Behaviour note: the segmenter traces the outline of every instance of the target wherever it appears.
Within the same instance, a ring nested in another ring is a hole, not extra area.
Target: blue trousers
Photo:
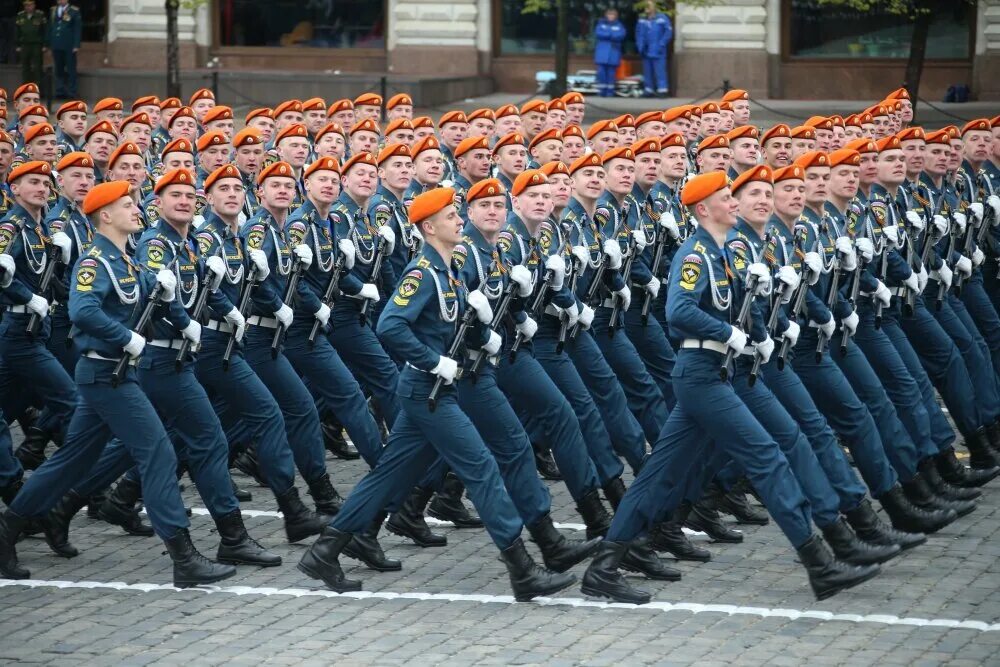
[[[73,340],[69,338],[71,323],[67,316],[53,314],[50,310],[50,315],[52,324],[51,333],[47,343],[48,348],[71,377],[74,372],[75,366],[80,356],[80,352]],[[54,304],[53,311],[65,309],[63,304]]]
[[[12,441],[8,424],[4,418],[2,411],[0,411],[0,490],[6,489],[23,477],[23,469],[18,459],[13,456],[13,452]]]
[[[29,517],[44,516],[89,470],[111,436],[119,438],[137,465],[142,481],[144,502],[152,525],[158,536],[167,540],[189,525],[176,480],[177,459],[166,432],[149,399],[139,387],[135,370],[131,368],[117,387],[111,387],[111,376],[115,363],[107,361],[82,359],[77,366],[75,376],[79,392],[79,402],[69,426],[65,443],[30,477],[10,507],[16,514]]]
[[[651,454],[627,492],[616,512],[606,539],[618,542],[627,542],[644,533],[660,518],[683,500],[691,475],[719,449],[730,457],[744,470],[777,524],[794,547],[799,547],[812,536],[809,504],[778,445],[739,398],[730,383],[721,380],[719,374],[722,355],[706,350],[683,350],[678,354],[673,377],[678,399]]]
[[[624,332],[637,351],[649,374],[657,384],[668,411],[673,409],[676,402],[674,394],[671,376],[675,362],[675,353],[668,339],[664,329],[652,315],[652,310],[655,304],[651,304],[651,312],[646,325],[642,324],[641,312],[644,290],[634,290],[631,307],[624,315]]]
[[[590,331],[609,366],[616,376],[626,397],[629,408],[638,421],[648,442],[655,442],[668,414],[668,408],[659,387],[647,370],[636,348],[624,331],[620,330],[612,337],[608,335],[611,311],[609,307],[599,307],[596,312]]]
[[[648,93],[656,92],[659,93],[666,93],[669,88],[668,81],[666,55],[658,57],[650,58],[645,57],[642,59],[643,67],[644,90]]]
[[[973,271],[973,277],[962,285],[961,300],[986,343],[987,349],[991,355],[994,371],[1000,373],[1000,316],[986,288],[983,272],[990,264],[985,264]],[[995,284],[991,286],[994,290],[993,299],[1000,298],[1000,290]]]
[[[496,461],[467,415],[459,407],[455,387],[446,387],[440,392],[435,411],[429,409],[427,398],[436,376],[407,367],[400,373],[399,388],[400,413],[392,429],[388,443],[377,464],[354,488],[330,525],[341,532],[358,533],[368,528],[375,517],[402,494],[408,493],[439,455],[465,485],[469,496],[497,547],[502,550],[512,545],[520,535],[523,525],[516,509],[503,484]]]
[[[366,399],[359,384],[323,333],[317,335],[313,346],[309,346],[308,337],[313,323],[299,320],[292,324],[287,334],[284,353],[297,372],[308,380],[310,389],[335,416],[347,431],[352,441],[368,465],[373,468],[382,450],[381,434],[374,418],[368,408]]]
[[[947,300],[947,308],[934,312],[935,317],[955,343],[965,361],[977,392],[976,396],[980,403],[981,416],[987,424],[996,420],[1000,415],[1000,386],[995,368],[992,361],[992,352],[963,300],[950,293]],[[963,295],[968,291],[963,287]]]
[[[52,49],[55,78],[56,76],[56,94],[72,98],[77,97],[77,54],[71,49]]]
[[[374,397],[389,428],[391,429],[399,412],[399,404],[396,393],[399,370],[380,343],[370,324],[362,326],[359,319],[360,309],[353,304],[335,307],[330,322],[331,329],[328,335],[330,342],[350,371],[367,393]]]
[[[617,73],[617,66],[607,65],[601,65],[596,65],[597,71],[596,79],[599,96],[604,97],[609,97],[614,96]]]

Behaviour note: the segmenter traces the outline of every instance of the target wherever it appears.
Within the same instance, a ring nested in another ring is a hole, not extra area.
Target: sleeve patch
[[[0,252],[4,252],[9,246],[14,238],[16,232],[14,226],[9,224],[0,225]]]
[[[462,244],[458,244],[453,251],[452,261],[457,270],[461,270],[465,265],[467,258],[467,248]]]
[[[498,243],[504,253],[509,252],[512,246],[513,242],[513,237],[511,233],[504,231],[499,234]]]
[[[307,231],[306,225],[299,221],[295,221],[288,227],[288,235],[291,245],[295,246],[301,244],[306,235]]]
[[[690,291],[694,289],[701,273],[701,264],[699,258],[699,262],[689,261],[691,256],[687,256],[684,261],[679,272],[680,279],[679,286],[683,289]]]
[[[377,227],[381,227],[389,222],[391,215],[391,210],[389,206],[385,204],[378,204],[374,210],[374,218]]]
[[[247,236],[247,244],[250,249],[260,249],[262,248],[265,236],[265,229],[263,225],[257,224],[250,229]]]
[[[77,291],[91,291],[93,283],[97,276],[97,262],[89,259],[85,259],[80,262],[77,270],[76,279],[76,287]]]
[[[214,242],[214,237],[209,233],[205,232],[203,233],[199,233],[196,237],[198,242],[200,254],[205,255],[209,254],[210,251]]]

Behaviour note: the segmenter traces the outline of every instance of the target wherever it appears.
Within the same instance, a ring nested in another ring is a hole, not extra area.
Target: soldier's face
[[[44,116],[34,115],[29,115],[21,119],[19,123],[22,131],[26,130],[31,127],[45,123],[47,120]]]
[[[414,143],[428,136],[433,136],[434,132],[433,128],[424,126],[426,127],[414,128]]]
[[[564,138],[563,145],[563,150],[560,157],[561,161],[568,165],[584,154],[585,148],[585,143],[582,137],[574,136]]]
[[[391,109],[387,111],[387,118],[390,120],[394,120],[400,118],[412,119],[413,115],[413,109],[412,105],[404,104],[398,104]]]
[[[418,181],[425,185],[436,185],[441,181],[443,174],[443,160],[441,152],[436,149],[429,149],[418,154],[415,160],[415,175]]]
[[[296,111],[283,111],[275,120],[275,132],[279,132],[286,127],[293,124],[304,124],[304,117],[302,112]]]
[[[739,216],[751,224],[758,227],[766,224],[774,209],[774,188],[770,183],[759,181],[753,181],[740,189],[736,196],[739,207]]]
[[[474,182],[488,177],[490,166],[490,153],[488,149],[481,148],[468,151],[462,157],[458,159],[459,170]]]
[[[816,143],[815,139],[794,138],[791,143],[792,145],[792,150],[791,157],[792,161],[803,155],[816,149]]]
[[[929,175],[936,178],[944,175],[947,171],[951,154],[951,150],[950,146],[938,143],[928,145],[924,167],[924,171]]]
[[[130,141],[136,143],[140,150],[144,152],[149,148],[151,141],[151,127],[142,123],[130,123],[122,130],[122,136],[125,141]]]
[[[748,138],[734,140],[731,144],[731,148],[733,153],[733,160],[738,169],[742,170],[757,164],[759,157],[759,146],[757,140]]]
[[[379,137],[376,133],[365,130],[359,130],[350,136],[352,155],[364,152],[370,152],[374,153],[377,146]]]
[[[255,175],[260,172],[264,154],[263,146],[259,144],[253,144],[251,145],[246,145],[236,149],[235,154],[235,161],[237,166],[244,174]]]
[[[574,124],[578,125],[582,123],[585,115],[585,105],[580,103],[567,104],[567,115],[566,124]]]
[[[816,129],[816,149],[826,152],[831,150],[833,135],[832,130],[820,129]]]
[[[547,115],[539,111],[531,111],[522,115],[521,118],[525,133],[530,137],[532,137],[539,133],[543,128],[546,116]]]
[[[135,112],[142,112],[147,114],[153,127],[155,127],[160,121],[161,114],[159,106],[150,104],[152,105],[144,105],[136,108]]]
[[[720,114],[716,113],[703,114],[701,121],[701,132],[703,136],[709,136],[719,132],[719,128],[722,118]]]
[[[850,141],[863,138],[863,132],[861,126],[848,125],[843,128],[845,136],[844,145]]]
[[[598,198],[604,189],[605,183],[605,171],[603,167],[589,166],[577,170],[571,177],[573,185],[573,192],[575,196],[583,200],[594,200]]]
[[[140,220],[138,207],[131,197],[126,195],[115,202],[98,210],[95,217],[99,226],[99,231],[107,235],[122,238],[142,229],[142,224]]]
[[[645,152],[636,156],[635,163],[635,180],[644,190],[648,190],[656,181],[658,177],[661,161],[662,161],[659,152]]]
[[[805,195],[807,204],[815,208],[821,207],[828,197],[829,193],[830,167],[811,167],[806,170],[806,176],[805,181],[806,187],[806,191]]]
[[[749,123],[750,119],[750,104],[748,100],[737,100],[732,102],[734,117],[734,121],[735,125],[744,125]]]
[[[863,123],[861,127],[861,138],[876,138],[875,133],[876,135],[875,127],[874,123]]]
[[[565,111],[561,109],[552,109],[546,115],[543,129],[555,128],[556,129],[561,130],[565,127],[567,120],[567,115]]]
[[[16,180],[11,186],[11,190],[18,201],[27,206],[35,208],[40,208],[45,206],[50,192],[50,177],[37,174],[29,174]]]
[[[990,157],[992,136],[991,131],[981,130],[975,130],[966,133],[963,137],[964,145],[964,154],[967,160],[977,165]]]
[[[141,157],[134,155],[122,155],[115,161],[114,165],[110,168],[108,173],[110,180],[124,180],[130,183],[134,187],[138,188],[144,183],[147,177],[145,166]]]
[[[913,176],[917,175],[923,170],[925,161],[926,146],[924,140],[909,140],[900,143],[903,151],[906,164],[906,168],[907,174]]]
[[[636,133],[638,138],[647,138],[652,137],[659,138],[666,135],[665,131],[666,127],[665,124],[658,120],[654,120],[652,121],[646,122],[636,128]]]
[[[316,134],[326,123],[326,113],[325,109],[305,111],[305,124],[310,133]]]
[[[51,163],[55,161],[58,155],[58,144],[54,135],[50,134],[35,139],[26,146],[26,151],[31,158],[35,160],[39,160]]]
[[[225,137],[227,141],[231,141],[234,133],[234,121],[230,119],[223,120],[216,120],[209,122],[206,126],[206,131],[221,131]]]
[[[715,193],[696,205],[695,209],[699,213],[698,220],[703,223],[709,221],[729,229],[737,224],[738,203],[727,186],[720,191]]]
[[[5,176],[13,160],[14,151],[13,150],[13,146],[9,143],[0,141],[0,175]]]
[[[322,136],[315,146],[316,154],[321,157],[333,157],[339,161],[345,154],[346,143],[343,136],[337,132],[328,132]]]
[[[530,225],[535,226],[548,218],[551,214],[554,207],[550,184],[545,184],[529,187],[516,196],[512,197],[513,208],[523,220]]]
[[[532,149],[532,154],[537,162],[542,165],[552,161],[560,161],[563,150],[563,142],[556,139],[552,139],[541,142]]]
[[[198,159],[203,169],[210,173],[229,162],[230,149],[230,145],[213,145],[200,152],[199,150]]]
[[[703,174],[715,171],[725,171],[730,159],[730,150],[725,147],[705,149],[697,154],[696,161],[699,173]]]
[[[882,185],[889,186],[897,186],[904,181],[906,174],[905,158],[902,150],[896,149],[881,152],[878,156],[877,167],[877,176],[878,180]]]
[[[867,152],[861,153],[860,172],[859,174],[860,184],[866,188],[875,182],[878,173],[877,158],[877,153]]]
[[[310,146],[308,140],[303,137],[292,136],[282,139],[278,144],[277,148],[280,159],[288,162],[293,168],[298,169],[303,166],[308,158],[309,150]]]
[[[272,176],[265,179],[259,190],[261,201],[269,210],[287,210],[291,205],[293,199],[296,193],[296,185],[294,179],[289,177],[276,177]]]
[[[961,165],[962,157],[963,155],[964,143],[961,138],[953,138],[950,143],[951,143],[952,152],[949,164],[949,170],[953,171],[957,171]]]
[[[74,138],[78,138],[82,136],[86,128],[87,116],[86,112],[73,111],[62,114],[58,120],[58,124],[64,133]]]
[[[346,190],[353,198],[363,200],[371,197],[375,190],[377,185],[377,171],[375,167],[367,164],[356,164],[342,177],[342,181]]]
[[[413,162],[411,158],[403,156],[396,156],[384,161],[378,173],[379,177],[388,188],[401,193],[407,189],[412,181],[414,172]],[[478,151],[472,151],[473,154]],[[488,160],[486,163],[488,169]]]
[[[261,133],[262,137],[265,142],[270,142],[274,135],[275,122],[270,118],[259,116],[252,119],[247,125],[256,129]]]
[[[184,138],[193,142],[197,136],[197,122],[193,118],[185,116],[177,119],[173,121],[170,127],[169,132],[171,139]]]
[[[618,132],[618,146],[630,145],[637,140],[637,134],[635,128],[630,126],[620,126]]]
[[[365,105],[357,105],[355,109],[358,121],[365,119],[370,119],[376,122],[380,119],[381,111],[380,106],[363,104]]]
[[[831,150],[838,150],[844,147],[847,140],[845,128],[841,126],[835,125],[833,129],[833,139],[831,143]]]
[[[527,151],[522,145],[509,145],[501,148],[496,155],[496,159],[499,170],[510,178],[511,180],[526,169],[527,161]]]
[[[337,123],[346,129],[350,129],[356,122],[356,115],[354,109],[345,109],[347,110],[342,110],[335,113],[330,116],[330,120]]]
[[[25,108],[34,105],[41,104],[40,95],[37,93],[28,92],[30,93],[25,93],[20,97],[15,100],[15,107],[17,112],[19,112]]]
[[[386,139],[387,143],[401,143],[407,146],[411,146],[415,141],[414,131],[403,128],[402,129],[396,130],[387,135]]]
[[[459,215],[454,205],[450,205],[425,220],[421,224],[421,231],[427,239],[435,238],[443,244],[452,247],[460,243],[462,238],[463,220]]]
[[[911,101],[907,99],[902,99],[900,102],[900,118],[902,122],[908,123],[912,121],[913,117],[913,109]]]
[[[117,137],[103,132],[95,132],[86,143],[85,149],[93,158],[99,164],[106,164],[111,154],[117,146]]]
[[[440,135],[441,143],[450,148],[454,148],[463,140],[468,136],[469,124],[460,122],[450,122],[444,124],[440,129]]]
[[[57,178],[60,189],[65,196],[75,203],[80,204],[93,187],[95,183],[95,177],[93,168],[89,167],[71,167],[60,172]]]
[[[992,139],[991,148],[992,154],[992,160],[996,162],[1000,161],[1000,126],[991,129]]]
[[[217,181],[206,194],[206,199],[210,207],[221,216],[229,218],[238,216],[243,207],[246,197],[245,187],[240,179],[232,178],[224,178]]]
[[[507,204],[504,196],[480,198],[470,203],[467,208],[467,215],[476,228],[488,236],[497,233],[502,230],[506,223]]]
[[[768,165],[775,169],[790,165],[792,160],[792,143],[791,139],[783,137],[779,137],[768,140],[764,145],[765,161]]]
[[[874,135],[873,138],[880,139],[888,135],[891,131],[891,123],[890,118],[886,115],[882,115],[873,117],[873,131]]]
[[[522,131],[523,125],[521,117],[517,115],[509,114],[496,119],[496,136],[501,137],[511,133]]]
[[[806,187],[804,181],[799,179],[790,179],[781,181],[774,186],[774,207],[776,212],[788,219],[796,219],[802,214],[805,204],[805,193]]]
[[[619,145],[619,136],[617,132],[607,131],[600,131],[591,140],[591,144],[594,151],[600,155],[605,153]]]
[[[723,110],[721,113],[721,121],[718,129],[720,133],[730,132],[735,126],[735,119],[733,111]]]
[[[554,209],[559,210],[563,209],[568,203],[572,190],[572,185],[570,177],[565,174],[554,174],[548,178],[551,190]]]
[[[671,182],[683,178],[686,173],[687,167],[687,157],[685,148],[681,146],[671,146],[661,151],[661,162],[660,177],[667,182]]]
[[[305,179],[305,188],[311,200],[320,204],[327,206],[333,203],[340,195],[340,175],[335,171],[324,169],[320,169]]]
[[[211,99],[207,99],[203,98],[195,101],[191,106],[192,110],[199,121],[203,119],[208,110],[216,106],[215,101]]]
[[[166,129],[167,129],[171,119],[176,114],[179,109],[177,108],[169,108],[160,110],[160,125]]]
[[[496,127],[496,123],[488,118],[484,117],[479,117],[469,122],[471,136],[482,136],[489,137],[493,135]]]
[[[841,165],[832,169],[829,184],[829,190],[831,196],[848,200],[856,196],[860,183],[860,167],[848,165]]]
[[[195,188],[187,185],[176,184],[168,186],[159,192],[157,196],[162,217],[172,223],[182,225],[190,224],[193,220],[196,206],[196,193]]]
[[[106,111],[101,111],[96,113],[96,117],[97,121],[106,120],[111,124],[113,128],[118,129],[124,117],[123,111],[119,110],[110,110]]]

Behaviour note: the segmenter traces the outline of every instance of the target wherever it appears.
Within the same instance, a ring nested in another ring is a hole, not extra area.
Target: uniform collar
[[[507,227],[525,240],[530,240],[533,238],[531,233],[527,229],[524,223],[517,214],[510,212],[507,218]]]
[[[91,248],[95,249],[99,252],[98,256],[103,257],[111,261],[120,259],[123,255],[122,251],[109,239],[101,233],[96,233],[93,238]]]
[[[399,199],[387,188],[380,184],[376,192],[376,196],[378,196],[389,204],[394,207],[399,203]]]
[[[691,236],[696,240],[701,242],[707,249],[717,252],[722,252],[714,237],[703,227],[699,225]]]
[[[344,191],[342,191],[336,202],[340,204],[349,213],[353,216],[360,210],[360,206]]]
[[[209,210],[204,222],[199,231],[209,231],[217,233],[224,238],[228,238],[234,236],[234,234],[229,226],[225,222],[216,212]]]
[[[487,241],[480,230],[473,224],[470,222],[465,225],[463,231],[464,235],[474,244],[476,248],[485,253],[491,253],[495,247]]]
[[[469,180],[460,173],[456,172],[454,176],[453,183],[453,187],[460,188],[466,190],[471,189],[472,184]]]
[[[776,214],[772,214],[771,218],[768,225],[768,229],[775,228],[783,240],[790,242],[793,240],[793,233],[781,219]]]
[[[427,260],[432,268],[442,271],[450,272],[449,266],[449,262],[444,259],[433,246],[429,244],[425,244],[421,251],[421,257]]]
[[[751,226],[749,222],[738,216],[737,219],[737,223],[733,230],[733,231],[738,233],[753,241],[762,242],[763,240],[757,231]]]
[[[182,243],[188,239],[182,238],[178,232],[164,219],[161,218],[154,227],[159,234],[176,243]],[[193,232],[193,226],[189,226],[189,237],[191,232]]]

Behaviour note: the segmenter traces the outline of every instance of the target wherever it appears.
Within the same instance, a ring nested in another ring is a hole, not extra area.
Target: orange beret
[[[545,102],[541,100],[535,99],[527,102],[520,107],[520,114],[522,115],[533,112],[547,113],[547,106]]]
[[[681,133],[675,132],[667,135],[660,140],[660,149],[661,151],[671,147],[679,147],[686,148],[686,142],[684,137]]]
[[[958,127],[954,125],[949,125],[942,129],[947,130],[952,139],[957,139],[960,135],[960,131]]]
[[[507,104],[500,107],[496,110],[495,115],[496,119],[499,119],[503,117],[512,115],[516,116],[520,115],[518,108],[512,104]]]
[[[734,194],[742,187],[754,181],[773,183],[773,177],[772,170],[767,165],[760,165],[751,168],[740,174],[731,184],[731,190]]]
[[[106,120],[102,120],[90,127],[85,133],[84,138],[85,142],[89,140],[92,135],[99,133],[106,133],[118,138],[118,134],[110,123]]]
[[[387,101],[386,106],[387,110],[395,108],[396,106],[405,105],[413,106],[412,98],[408,94],[402,93],[393,96]]]
[[[993,117],[990,122],[991,122],[991,127],[994,129],[998,127],[1000,127],[1000,115]]]
[[[258,129],[251,127],[246,127],[234,135],[232,143],[234,149],[245,146],[263,144],[263,137]]]
[[[662,122],[663,118],[663,112],[657,111],[650,111],[642,114],[635,118],[634,125],[638,127],[646,123],[657,121]]]
[[[334,133],[339,134],[346,139],[346,135],[341,125],[335,122],[330,122],[318,131],[315,137],[315,141],[317,142],[325,135],[329,133]]]
[[[584,96],[580,93],[575,91],[570,91],[565,94],[561,97],[562,101],[567,105],[576,104],[585,104],[585,100]]]
[[[214,101],[215,99],[214,93],[210,89],[206,88],[200,88],[194,92],[191,96],[189,100],[189,106],[194,104],[197,100],[208,99]]]
[[[264,117],[273,120],[273,113],[272,109],[265,107],[250,110],[245,117],[245,123],[249,123],[253,118]]]
[[[991,125],[989,119],[981,118],[970,121],[963,126],[961,130],[961,136],[962,136],[971,131],[985,131],[989,132],[991,129]]]
[[[861,127],[862,124],[860,114],[851,114],[843,119],[843,125],[846,127]]]
[[[326,111],[326,101],[319,97],[315,97],[302,101],[302,108],[303,112],[310,111],[315,111],[319,110]]]
[[[844,122],[843,118],[839,115],[836,114],[829,117],[830,120],[834,127],[844,127]]]
[[[16,144],[12,136],[4,130],[0,128],[0,143],[7,143],[12,146]]]
[[[470,122],[477,119],[484,118],[492,121],[496,121],[496,114],[491,108],[481,108],[473,111],[467,115],[467,120]]]
[[[440,144],[437,138],[433,135],[428,135],[415,143],[411,150],[411,154],[414,159],[421,153],[428,150],[440,150]]]
[[[354,99],[354,105],[378,106],[381,107],[382,103],[382,97],[375,93],[368,92],[360,95]]]
[[[606,152],[602,157],[603,162],[605,165],[613,159],[622,159],[634,162],[635,156],[630,146],[620,146],[612,149]]]
[[[317,172],[322,170],[335,172],[339,174],[341,173],[340,167],[336,159],[331,157],[322,157],[313,162],[312,164],[308,165],[304,171],[304,177],[308,177]]]
[[[601,156],[596,153],[590,153],[577,158],[569,167],[569,174],[572,175],[580,169],[587,167],[603,167],[603,161]]]
[[[393,157],[402,157],[411,158],[410,152],[407,146],[402,143],[393,143],[385,146],[379,153],[377,157],[377,164],[379,165]]]
[[[516,177],[512,185],[510,192],[512,196],[519,196],[526,188],[548,184],[547,176],[539,169],[530,169],[523,172]]]
[[[547,103],[547,111],[557,110],[566,111],[566,105],[564,101],[560,98],[554,98]]]
[[[549,177],[558,174],[569,176],[570,174],[568,167],[562,161],[551,161],[541,166],[540,169],[545,175]]]
[[[523,147],[524,141],[524,136],[516,131],[503,136],[495,143],[492,150],[493,154],[497,154],[501,148],[514,145]]]
[[[275,145],[276,145],[286,138],[296,137],[301,138],[308,138],[308,132],[304,124],[294,123],[283,128],[276,136],[274,140]]]
[[[727,111],[731,112],[734,111],[733,107],[731,102],[727,101],[721,101],[719,104],[720,111]]]
[[[876,145],[879,153],[900,148],[900,141],[898,137],[894,135],[892,135],[876,141]]]
[[[681,197],[681,202],[686,206],[690,206],[702,201],[712,195],[721,190],[729,185],[727,175],[722,171],[715,171],[708,173],[695,176],[689,180],[682,190]]]
[[[858,151],[848,148],[844,148],[831,152],[828,156],[828,161],[831,168],[843,165],[850,166],[860,166],[861,156]]]
[[[724,102],[732,102],[742,100],[749,100],[749,95],[747,91],[742,89],[732,89],[725,93],[721,99]]]
[[[368,131],[379,135],[379,128],[373,119],[366,118],[356,123],[350,130],[350,136],[360,131]]]
[[[658,154],[661,149],[660,142],[657,138],[645,138],[632,144],[631,149],[632,152],[635,157],[643,153],[656,153]]]
[[[147,112],[135,112],[123,119],[120,128],[124,129],[128,125],[134,123],[146,125],[151,127],[152,123]]]
[[[635,128],[635,118],[630,114],[626,113],[614,119],[615,124],[618,126],[619,130],[625,127]]]
[[[936,131],[925,134],[925,140],[927,144],[941,144],[950,146],[951,137],[946,129]]]
[[[588,139],[593,139],[599,132],[608,131],[618,134],[618,126],[614,120],[607,119],[601,120],[591,125],[588,129],[586,134]]]
[[[827,130],[832,131],[833,127],[833,123],[828,117],[818,116],[812,116],[803,124],[818,130]]]
[[[28,116],[37,116],[48,117],[48,110],[42,105],[36,104],[34,105],[30,105],[21,110],[18,115],[19,120],[22,120]]]
[[[94,186],[85,197],[80,210],[86,215],[91,215],[101,208],[116,202],[123,197],[128,196],[131,189],[130,184],[126,181],[112,181],[101,183]]]
[[[88,153],[80,151],[75,151],[67,154],[60,160],[56,166],[56,170],[60,171],[74,167],[93,168],[94,166],[93,159]]]
[[[122,100],[117,98],[103,98],[94,105],[94,112],[96,113],[104,111],[122,111],[124,107]]]
[[[567,126],[563,129],[561,133],[564,140],[569,137],[578,137],[584,139],[584,134],[582,128],[578,125],[573,124]]]
[[[683,105],[681,106],[673,107],[663,112],[662,117],[663,122],[668,123],[677,119],[682,118],[691,119],[692,112],[690,105]]]
[[[157,95],[148,95],[139,97],[132,103],[131,108],[133,112],[138,108],[144,106],[155,106],[159,107],[160,101]]]
[[[193,110],[189,107],[185,106],[178,109],[168,122],[168,128],[172,126],[174,122],[182,118],[190,118],[196,120]]]
[[[33,126],[24,131],[23,136],[23,140],[25,144],[29,143],[38,137],[55,134],[54,128],[48,123],[43,123]]]
[[[14,93],[12,99],[16,101],[17,99],[26,94],[40,94],[39,88],[37,84],[32,82],[28,82],[23,84],[14,90]]]
[[[855,139],[849,142],[845,146],[845,148],[849,148],[855,150],[860,154],[869,153],[877,153],[878,149],[876,144],[873,140],[865,138],[858,139]]]
[[[489,178],[477,182],[470,187],[466,194],[466,201],[470,203],[478,199],[503,196],[505,191],[499,180],[495,178]]]
[[[395,131],[402,129],[409,130],[413,130],[413,125],[409,119],[401,117],[393,120],[388,123],[383,134],[387,135]]]
[[[126,155],[133,155],[142,158],[142,153],[135,142],[127,141],[118,146],[112,153],[108,161],[107,168],[110,170],[120,158]]]
[[[468,121],[463,111],[456,111],[449,111],[442,115],[438,121],[438,128],[442,128],[445,124],[454,122],[457,123],[467,123]]]
[[[905,87],[901,87],[890,93],[886,97],[886,99],[901,100],[906,100],[910,99],[910,95]]]
[[[732,142],[738,139],[759,139],[759,131],[757,127],[750,125],[744,125],[735,128],[726,133],[727,139]]]
[[[809,151],[796,159],[793,163],[807,170],[808,168],[820,167],[829,167],[830,165],[828,157],[826,153],[822,151]]]
[[[348,99],[341,99],[334,102],[328,107],[327,114],[329,116],[340,112],[349,110],[354,111],[354,104],[352,100]]]
[[[545,141],[554,140],[562,141],[562,136],[559,130],[555,128],[549,128],[539,133],[533,138],[531,140],[528,147],[530,149]]]
[[[778,124],[768,129],[762,136],[761,141],[762,145],[772,138],[786,137],[791,138],[791,128],[786,124]]]
[[[429,190],[415,197],[409,207],[409,221],[414,224],[419,223],[449,206],[454,204],[455,190],[451,188],[443,187]]]
[[[723,133],[706,137],[699,143],[696,149],[696,154],[706,150],[720,148],[730,148],[729,140]]]
[[[190,141],[184,138],[179,138],[173,140],[166,144],[160,155],[165,157],[168,153],[175,152],[184,152],[192,154],[194,153],[194,146]]]
[[[921,127],[911,127],[902,130],[895,135],[900,139],[901,142],[915,140],[925,141],[925,133]]]
[[[216,130],[204,133],[201,137],[198,138],[196,145],[199,151],[204,151],[210,147],[215,146],[225,146],[229,144],[225,136],[221,131]]]
[[[264,168],[257,176],[256,181],[258,186],[262,185],[267,178],[276,177],[280,177],[294,179],[295,177],[294,172],[290,164],[284,161],[278,161]]]
[[[427,116],[420,116],[412,119],[411,122],[413,126],[414,130],[422,128],[434,128],[433,122],[431,118]]]
[[[78,100],[70,101],[63,104],[58,108],[55,115],[58,120],[64,113],[75,112],[81,112],[86,114],[88,110],[86,103]]]
[[[242,182],[242,177],[238,168],[230,163],[219,167],[206,177],[203,183],[203,188],[206,192],[218,181],[226,178],[235,179]]]
[[[7,179],[7,183],[12,183],[20,177],[32,174],[37,174],[46,176],[50,176],[52,170],[49,163],[42,161],[28,161],[12,169],[8,174]]]
[[[277,119],[282,113],[291,112],[303,113],[302,104],[299,100],[293,99],[284,101],[275,107],[273,113],[274,118]]]
[[[878,104],[872,106],[865,110],[865,113],[871,114],[872,118],[880,116],[888,116],[888,111],[885,106]]]
[[[182,107],[181,101],[176,97],[169,97],[160,101],[159,106],[161,110],[172,109],[176,108],[178,109]]]
[[[887,111],[891,113],[895,112],[897,113],[901,111],[902,107],[902,100],[884,100],[881,104],[886,107]]]
[[[195,188],[197,183],[195,175],[189,169],[179,168],[167,172],[160,177],[156,182],[154,186],[154,193],[158,194],[166,188],[172,185],[183,185]]]
[[[474,136],[463,139],[455,148],[453,154],[456,159],[471,151],[481,149],[489,151],[489,143],[487,138],[483,136]]]
[[[805,174],[804,170],[798,165],[793,164],[778,169],[773,172],[772,177],[775,184],[782,181],[789,180],[804,180]]]
[[[369,165],[377,168],[377,164],[374,156],[368,152],[362,152],[352,156],[346,161],[342,167],[342,173],[346,175],[352,167],[361,164]]]
[[[814,127],[802,125],[804,126],[797,126],[791,130],[791,137],[794,139],[816,140],[816,135]]]
[[[230,107],[223,105],[218,105],[208,109],[203,117],[203,123],[206,124],[213,121],[224,120],[233,120],[233,112]]]
[[[701,106],[702,110],[702,115],[706,114],[715,113],[720,113],[720,109],[718,104],[714,102],[707,102]]]

